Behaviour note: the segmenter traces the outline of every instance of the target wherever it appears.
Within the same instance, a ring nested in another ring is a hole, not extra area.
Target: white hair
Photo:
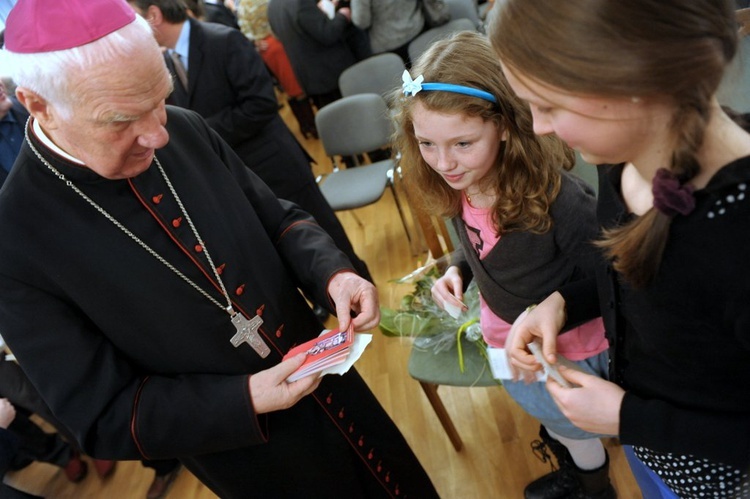
[[[68,89],[70,78],[74,73],[82,72],[92,67],[104,64],[116,64],[128,58],[141,58],[150,51],[159,50],[150,25],[141,16],[136,15],[134,21],[105,36],[85,45],[57,51],[36,53],[16,53],[5,49],[0,64],[17,86],[26,88],[34,92],[55,106],[63,119],[70,118],[76,99],[84,97],[74,95]]]

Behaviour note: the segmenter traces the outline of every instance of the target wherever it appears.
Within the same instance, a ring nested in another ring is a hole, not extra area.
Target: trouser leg
[[[56,433],[47,433],[29,418],[28,414],[18,409],[16,417],[8,428],[20,438],[20,446],[14,462],[14,467],[19,466],[23,467],[33,461],[46,462],[64,468],[72,456],[73,448]]]
[[[307,97],[294,98],[290,97],[287,101],[293,114],[298,122],[302,134],[307,138],[318,138],[318,135],[315,123],[315,116],[312,104]]]

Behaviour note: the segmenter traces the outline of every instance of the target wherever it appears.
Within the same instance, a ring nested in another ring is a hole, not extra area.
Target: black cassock
[[[432,497],[437,493],[403,437],[356,372],[325,377],[318,390],[289,409],[259,416],[254,413],[248,388],[248,375],[274,366],[291,347],[318,335],[322,327],[297,289],[304,288],[317,301],[327,300],[326,288],[331,276],[352,266],[308,214],[276,198],[197,114],[168,106],[169,144],[156,153],[221,276],[236,310],[264,319],[260,332],[272,353],[263,360],[246,343],[235,349],[229,341],[235,332],[227,313],[184,281],[115,225],[40,162],[26,143],[0,197],[0,330],[22,366],[59,419],[71,429],[87,454],[105,459],[178,458],[220,497]],[[223,304],[224,300],[202,248],[156,165],[129,180],[107,180],[56,155],[31,134],[32,143],[58,171],[183,274]]]

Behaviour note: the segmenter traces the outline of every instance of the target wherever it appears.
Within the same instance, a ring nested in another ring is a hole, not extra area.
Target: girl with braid
[[[623,3],[606,0],[507,0],[495,8],[489,35],[512,89],[530,106],[537,135],[555,134],[581,153],[584,159],[599,166],[598,218],[603,228],[596,278],[561,287],[542,302],[520,324],[509,353],[515,366],[532,371],[540,366],[524,346],[536,336],[542,339],[545,360],[554,363],[563,325],[602,314],[610,342],[610,381],[560,367],[561,375],[579,388],[570,389],[548,379],[548,389],[564,414],[580,428],[597,433],[619,435],[645,497],[750,497],[748,474],[750,466],[750,246],[750,135],[740,122],[719,106],[715,95],[724,71],[737,52],[737,28],[732,0],[631,0]]]

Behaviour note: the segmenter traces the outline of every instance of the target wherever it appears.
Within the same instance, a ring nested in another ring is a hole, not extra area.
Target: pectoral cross
[[[236,312],[232,315],[231,320],[236,329],[236,333],[230,340],[233,346],[237,347],[244,342],[251,346],[262,359],[266,357],[270,354],[270,349],[258,332],[259,327],[263,324],[263,320],[256,314],[252,319],[248,319],[241,313]]]

